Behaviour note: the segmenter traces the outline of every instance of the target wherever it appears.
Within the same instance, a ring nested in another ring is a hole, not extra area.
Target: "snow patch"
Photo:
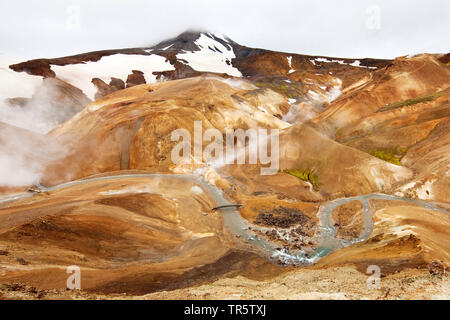
[[[105,56],[96,62],[89,62],[62,66],[52,65],[51,68],[56,73],[57,77],[81,89],[90,99],[95,100],[95,95],[98,89],[91,82],[93,78],[99,78],[108,84],[112,77],[119,78],[125,82],[129,74],[134,70],[138,70],[144,73],[144,76],[147,83],[156,83],[156,77],[152,72],[174,70],[174,68],[164,57],[157,55],[135,55],[117,54],[109,56]]]
[[[173,44],[170,44],[170,45],[161,49],[162,50],[166,50],[173,46]]]
[[[287,57],[287,58],[290,70],[289,69],[288,74],[290,74],[296,71],[292,68],[292,56],[291,56]]]
[[[221,43],[202,33],[198,39],[194,42],[200,49],[200,51],[185,52],[177,55],[177,59],[182,59],[187,61],[189,66],[198,71],[221,73],[225,73],[232,76],[242,77],[241,72],[231,64],[232,59],[236,57],[232,48],[227,48]]]
[[[30,75],[25,72],[16,72],[9,68],[9,65],[15,64],[21,62],[20,60],[4,55],[0,55],[0,102],[2,102],[6,99],[11,98],[21,97],[26,98],[31,98],[34,93],[38,87],[42,84],[43,80],[41,76],[36,76]]]
[[[330,103],[338,98],[342,93],[341,89],[342,87],[342,80],[338,78],[335,78],[326,84],[316,84],[320,88],[321,90],[314,91],[313,89],[308,90],[307,95],[310,101],[311,102],[317,104],[322,104],[327,102]],[[306,79],[305,83],[310,85],[314,85],[315,83],[310,79]]]
[[[20,62],[20,60],[11,58],[6,56],[0,56],[0,121],[8,124],[28,130],[45,134],[72,115],[73,113],[63,108],[55,107],[49,100],[53,98],[54,92],[50,86],[43,87],[43,77],[30,75],[24,72],[16,72],[9,68],[9,65]],[[8,104],[5,100],[12,98],[25,98],[29,99],[34,96],[34,99],[26,101],[26,107],[23,108]],[[40,90],[39,94],[35,95],[38,90]]]
[[[377,67],[372,67],[364,66],[360,65],[360,60],[356,60],[352,63],[347,63],[343,60],[332,60],[325,58],[315,58],[315,61],[319,62],[328,63],[338,63],[343,65],[347,65],[355,67],[365,68],[372,69],[377,69]],[[315,66],[314,60],[310,60]]]

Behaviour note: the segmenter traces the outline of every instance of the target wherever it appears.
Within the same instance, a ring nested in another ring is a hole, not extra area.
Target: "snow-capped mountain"
[[[385,60],[363,59],[365,60],[324,58],[274,52],[266,50],[249,48],[236,43],[224,35],[201,32],[186,32],[174,38],[160,43],[152,47],[100,51],[53,59],[38,59],[11,65],[11,69],[17,72],[24,72],[37,77],[56,77],[82,90],[89,99],[94,100],[101,84],[93,83],[92,79],[99,79],[109,87],[114,80],[121,83],[125,86],[130,86],[141,83],[152,83],[162,79],[173,79],[194,76],[204,72],[223,74],[234,77],[251,76],[268,73],[286,76],[292,78],[298,70],[306,71],[310,70],[314,73],[327,73],[334,69],[338,72],[344,68],[373,69],[386,65],[389,61]],[[14,98],[2,96],[1,98]]]
[[[448,214],[450,194],[450,80],[449,55],[427,54],[399,57],[394,60],[354,59],[302,55],[250,48],[237,44],[226,36],[204,32],[188,32],[150,47],[92,52],[68,57],[25,61],[4,57],[0,59],[0,262],[1,269],[0,297],[25,288],[37,298],[50,294],[66,294],[66,266],[81,266],[83,289],[76,297],[89,292],[103,299],[110,293],[162,298],[174,291],[211,298],[209,293],[221,292],[236,275],[235,286],[225,298],[236,292],[250,293],[241,282],[252,281],[247,287],[267,289],[268,279],[276,279],[276,295],[298,293],[297,285],[333,272],[337,279],[356,279],[353,286],[359,293],[367,277],[355,271],[379,265],[389,283],[395,278],[399,285],[392,295],[404,290],[405,279],[431,279],[428,283],[436,283],[438,273],[447,268],[450,249],[450,221]],[[296,266],[313,263],[317,265],[295,280]],[[279,281],[288,269],[291,287],[289,291]],[[340,283],[330,280],[339,294],[320,298],[353,297],[342,295]],[[259,153],[259,160],[253,161],[253,151]],[[271,169],[269,175],[263,174],[263,169]],[[293,268],[275,265],[277,261]],[[210,281],[214,287],[202,287]],[[322,295],[324,281],[319,286]]]

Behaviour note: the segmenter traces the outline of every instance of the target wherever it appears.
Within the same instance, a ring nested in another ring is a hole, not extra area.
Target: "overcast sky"
[[[55,57],[102,49],[148,46],[177,35],[188,29],[201,29],[225,34],[240,44],[286,52],[356,58],[369,57],[390,58],[411,53],[434,52],[449,52],[450,16],[450,0],[322,0],[318,1],[288,0],[218,0],[159,0],[155,1],[133,0],[0,0],[0,53],[24,58]]]

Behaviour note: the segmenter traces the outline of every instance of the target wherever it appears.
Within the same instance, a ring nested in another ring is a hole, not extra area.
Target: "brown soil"
[[[342,205],[334,209],[332,213],[332,217],[336,231],[337,236],[342,238],[351,240],[359,237],[364,225],[363,216],[363,209],[361,201],[354,201]]]

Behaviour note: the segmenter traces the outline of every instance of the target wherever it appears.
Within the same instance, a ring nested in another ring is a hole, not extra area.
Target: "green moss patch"
[[[433,94],[429,95],[406,100],[388,105],[378,110],[377,112],[382,112],[391,110],[402,107],[414,105],[420,103],[433,101],[439,97],[450,94],[450,88],[445,90],[437,92]]]
[[[388,149],[374,150],[370,152],[369,153],[373,156],[396,165],[401,166],[401,160],[406,153],[407,152],[407,148],[400,148],[394,147],[390,149]]]
[[[312,184],[315,190],[318,190],[320,185],[319,184],[318,177],[314,172],[314,170],[308,168],[304,170],[295,169],[291,170],[292,169],[285,169],[284,172],[294,176],[304,181],[309,182]]]

